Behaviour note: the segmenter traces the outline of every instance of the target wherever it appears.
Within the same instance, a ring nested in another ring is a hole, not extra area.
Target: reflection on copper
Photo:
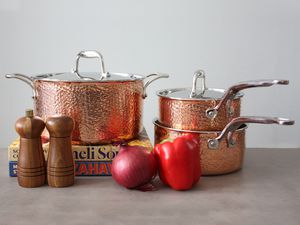
[[[237,131],[233,133],[233,138],[236,142],[235,146],[229,147],[226,139],[221,139],[218,149],[209,149],[207,143],[208,139],[212,139],[217,137],[219,132],[199,133],[199,136],[201,144],[200,148],[201,154],[201,170],[203,175],[218,175],[230,173],[238,170],[242,168],[244,156],[245,148],[245,128]],[[179,136],[186,134],[186,133],[178,131],[169,130],[159,126],[155,125],[155,145],[168,138],[173,139]]]
[[[125,139],[130,139],[136,137],[142,128],[142,106],[143,80],[112,82],[84,82],[80,83],[74,82],[60,82],[42,81],[36,80],[35,85],[38,95],[35,111],[37,115],[45,119],[49,116],[56,115],[66,115],[72,117],[75,123],[75,127],[71,137],[75,144],[102,144]],[[48,136],[46,130],[43,136]]]
[[[212,108],[218,104],[219,100],[181,100],[162,97],[159,97],[159,119],[162,124],[168,127],[185,130],[199,130],[208,131],[221,130],[234,118],[240,116],[240,107],[241,99],[239,98],[232,101],[231,107],[233,110],[233,114],[229,115],[225,105],[221,106],[220,110],[215,118],[211,119],[206,116],[206,110]]]

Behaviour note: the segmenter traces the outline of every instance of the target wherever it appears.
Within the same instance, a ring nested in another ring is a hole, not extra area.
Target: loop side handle
[[[198,70],[194,72],[193,78],[192,89],[190,94],[190,98],[194,98],[196,96],[200,94],[202,96],[205,91],[207,88],[206,89],[205,76],[205,72],[202,70]],[[200,92],[201,93],[197,94],[197,83],[198,79],[201,79],[201,84],[200,89],[199,87]]]
[[[249,81],[238,83],[230,87],[225,93],[223,97],[217,105],[213,108],[207,110],[206,113],[207,117],[210,118],[214,118],[218,113],[218,111],[224,103],[225,105],[227,101],[233,99],[239,91],[246,89],[258,87],[269,87],[277,84],[278,85],[287,85],[289,84],[289,80],[281,80],[273,79],[275,80],[269,79],[265,80],[257,80]]]
[[[144,100],[147,96],[146,90],[149,85],[156,80],[163,78],[169,78],[169,75],[165,73],[155,73],[147,75],[144,79],[149,79],[144,85],[143,91],[143,95],[142,96]]]
[[[233,132],[235,131],[243,124],[255,123],[260,124],[269,124],[288,125],[292,125],[296,122],[294,120],[286,119],[287,118],[273,117],[260,117],[250,116],[248,117],[240,117],[234,118],[231,122],[227,124],[220,134],[219,136],[214,139],[209,139],[208,142],[208,147],[211,149],[217,149],[219,145],[219,143],[225,136],[229,134],[229,137],[226,138],[229,139],[231,138]],[[230,144],[230,140],[226,140],[229,142]]]
[[[28,76],[27,76],[23,74],[6,74],[5,77],[9,79],[13,78],[16,79],[20,80],[24,82],[30,86],[33,92],[33,98],[36,99],[37,95],[37,93],[34,87],[33,81],[34,81],[33,79]]]
[[[100,52],[93,50],[86,50],[78,53],[76,57],[76,63],[75,70],[72,71],[79,77],[79,78],[84,79],[86,78],[82,76],[79,74],[79,64],[80,58],[98,58],[100,61],[100,69],[101,77],[100,79],[106,78],[108,76],[105,70],[104,64],[104,60],[102,54]],[[88,78],[86,79],[90,79],[92,78]]]

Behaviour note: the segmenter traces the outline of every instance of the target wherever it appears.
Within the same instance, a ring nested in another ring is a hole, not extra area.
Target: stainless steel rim
[[[71,80],[57,79],[54,77],[59,77],[59,76],[67,73],[49,73],[45,74],[41,74],[34,76],[30,77],[35,81],[35,80],[53,82],[65,82],[84,83],[95,83],[114,82],[133,82],[139,80],[143,80],[146,78],[142,75],[135,74],[117,73],[109,73],[107,74],[115,75],[126,78],[128,78],[129,79],[117,80],[111,80],[107,79],[103,80],[99,80],[90,78],[89,79]],[[76,74],[74,72],[74,78],[76,78]]]
[[[173,128],[167,127],[160,123],[158,118],[155,118],[154,117],[153,122],[154,125],[159,127],[170,131],[181,132],[191,133],[202,134],[219,134],[223,131],[200,131],[188,130],[184,130]],[[240,132],[248,128],[248,125],[246,124],[242,124],[239,128],[234,131],[236,132]]]
[[[184,88],[179,88],[163,89],[156,92],[156,95],[163,98],[178,100],[189,101],[207,101],[216,100],[220,100],[221,98],[220,99],[208,98],[200,98],[202,99],[196,98],[183,98],[167,96],[168,93],[176,92],[181,91],[187,91],[191,89],[188,87]],[[222,89],[214,88],[207,88],[206,90],[210,91],[214,91],[219,92],[225,94],[226,90]],[[235,95],[234,99],[238,99],[244,96],[245,95],[241,92],[240,92]]]

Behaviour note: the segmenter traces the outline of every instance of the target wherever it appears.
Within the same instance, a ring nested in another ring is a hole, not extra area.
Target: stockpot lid
[[[72,72],[60,73],[51,73],[43,74],[31,77],[31,78],[35,80],[52,81],[75,82],[112,82],[117,81],[115,82],[143,80],[145,76],[134,74],[118,73],[114,73],[106,72],[104,64],[103,56],[99,52],[92,50],[87,51],[82,51],[77,54],[76,63],[76,67]],[[100,72],[79,72],[79,62],[80,58],[98,58],[100,61]]]
[[[106,76],[102,76],[102,74],[95,72],[79,72],[81,73],[73,72],[68,72],[64,73],[51,73],[43,74],[31,77],[35,80],[49,81],[76,82],[107,82],[128,81],[143,80],[145,76],[135,74],[117,73],[112,73],[106,72]]]
[[[194,75],[193,78],[193,84],[191,88],[180,88],[166,89],[158,91],[157,94],[158,96],[172,99],[183,100],[218,100],[222,99],[226,91],[223,89],[207,88],[205,82],[205,75],[204,71],[200,70],[197,70]],[[244,95],[240,92],[236,94],[234,98],[239,98],[243,96]],[[200,81],[200,87],[197,87],[197,83],[199,79]]]

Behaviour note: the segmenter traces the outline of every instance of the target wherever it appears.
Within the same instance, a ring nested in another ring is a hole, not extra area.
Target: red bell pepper
[[[173,142],[167,141],[163,142],[155,146],[154,151],[156,157],[159,163],[159,175],[161,180],[167,185],[176,190],[187,190],[191,188],[195,184],[199,181],[201,175],[200,152],[200,143],[198,135],[189,134],[176,138]]]

